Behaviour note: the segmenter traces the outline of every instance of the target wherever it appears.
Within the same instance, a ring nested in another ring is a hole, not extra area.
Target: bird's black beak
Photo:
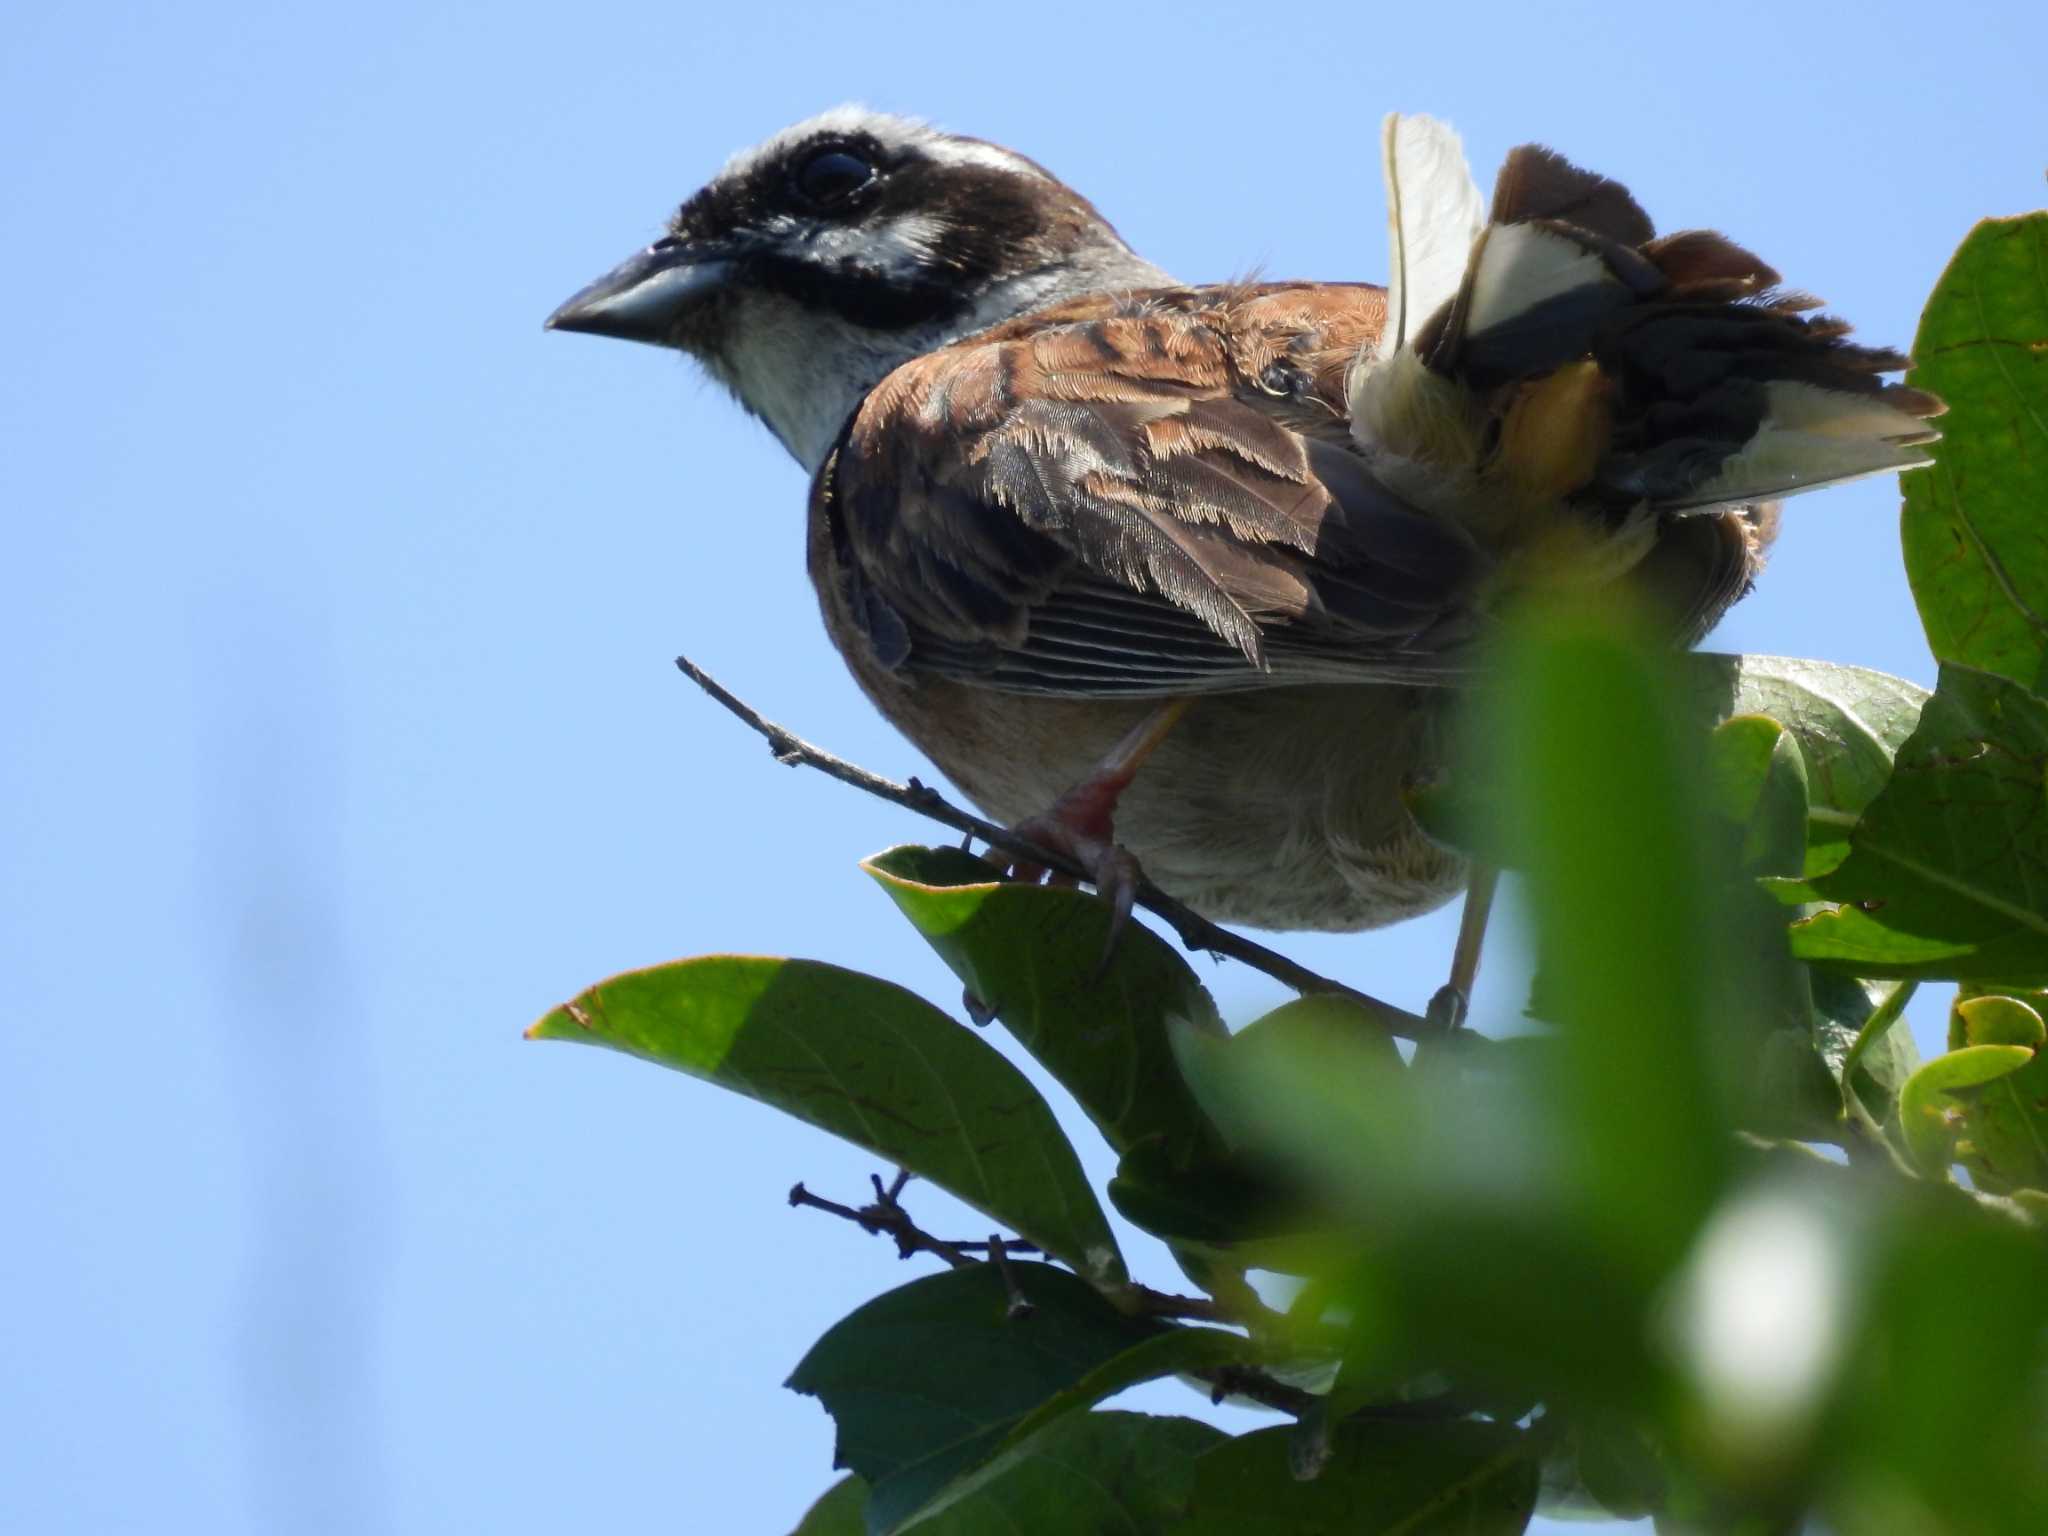
[[[664,346],[671,345],[676,322],[686,308],[722,287],[731,274],[730,252],[669,236],[645,248],[572,296],[547,318],[546,329],[588,333]]]

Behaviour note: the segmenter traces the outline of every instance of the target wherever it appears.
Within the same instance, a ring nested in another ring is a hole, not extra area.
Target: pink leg
[[[1113,815],[1119,799],[1142,765],[1179,720],[1193,700],[1183,697],[1163,703],[1128,733],[1085,778],[1064,792],[1045,812],[1023,819],[1012,829],[1019,835],[1065,856],[1084,869],[1112,909],[1111,943],[1127,921],[1141,877],[1135,859],[1114,841]],[[1034,881],[1049,877],[1039,866],[1018,862],[1008,866],[1017,877]],[[1052,883],[1064,883],[1065,877],[1051,876]]]

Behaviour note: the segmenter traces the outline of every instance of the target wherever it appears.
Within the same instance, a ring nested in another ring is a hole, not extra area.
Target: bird
[[[1538,583],[1631,593],[1674,647],[1694,644],[1757,577],[1785,495],[1927,462],[1939,400],[1892,380],[1907,358],[1847,340],[1848,327],[1734,241],[1704,230],[1661,235],[1627,189],[1536,144],[1511,151],[1485,202],[1453,129],[1427,116],[1389,114],[1379,144],[1389,203],[1389,281],[1179,281],[1134,251],[1092,203],[1023,153],[901,116],[848,105],[801,122],[734,156],[674,212],[661,236],[559,306],[547,326],[671,348],[697,360],[810,473],[805,557],[828,637],[873,705],[990,816],[1087,870],[1124,913],[1138,873],[1212,920],[1265,929],[1350,931],[1388,924],[1445,904],[1467,883],[1467,860],[1422,831],[1408,792],[1445,769],[1455,709],[1513,595]]]

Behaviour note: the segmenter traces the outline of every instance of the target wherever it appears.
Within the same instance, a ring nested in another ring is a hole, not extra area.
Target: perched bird
[[[1774,497],[1925,461],[1936,400],[1882,379],[1905,359],[1855,344],[1759,259],[1714,233],[1659,236],[1627,190],[1533,145],[1512,152],[1486,209],[1451,132],[1426,118],[1389,118],[1383,147],[1393,236],[1390,287],[1316,281],[1184,286],[1132,251],[1090,203],[1022,154],[898,117],[842,107],[740,153],[673,215],[665,235],[558,308],[548,325],[672,347],[694,356],[811,471],[807,558],[828,634],[875,705],[987,812],[1076,859],[1127,902],[1134,854],[1151,880],[1213,918],[1269,928],[1362,929],[1435,908],[1461,887],[1463,862],[1422,835],[1403,799],[1404,784],[1439,767],[1450,700],[1504,595],[1533,580],[1633,585],[1679,644],[1691,644],[1751,585],[1775,526]]]

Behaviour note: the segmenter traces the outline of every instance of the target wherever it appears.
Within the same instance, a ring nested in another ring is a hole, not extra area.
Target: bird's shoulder
[[[853,420],[849,437],[856,450],[873,449],[885,433],[947,435],[997,426],[1028,402],[1041,399],[1112,406],[1122,402],[1235,398],[1300,430],[1342,429],[1346,374],[1358,355],[1376,341],[1386,319],[1385,290],[1365,283],[1247,282],[1088,294],[1016,316],[898,366],[866,397]]]

